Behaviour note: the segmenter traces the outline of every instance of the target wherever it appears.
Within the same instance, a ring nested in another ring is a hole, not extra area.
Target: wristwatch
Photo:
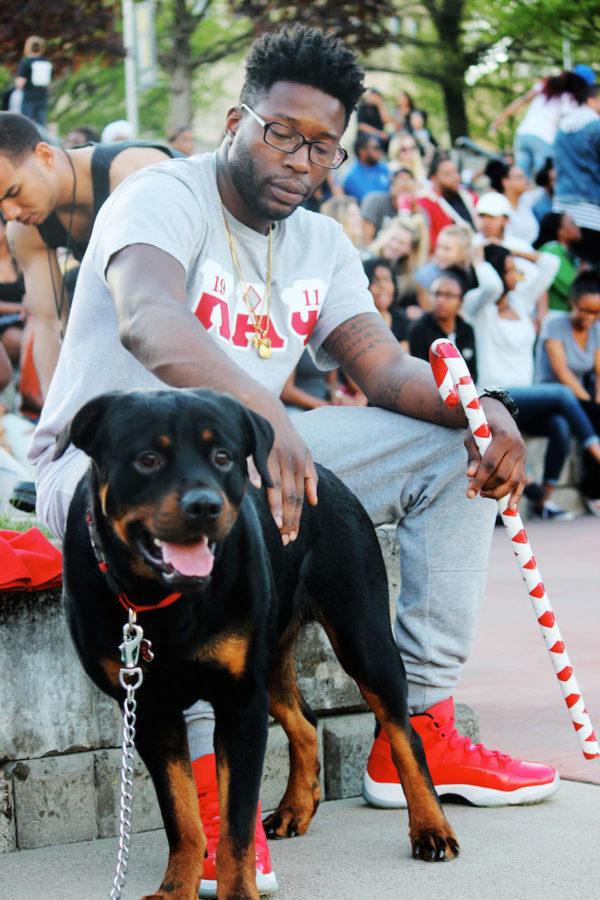
[[[498,400],[507,410],[514,419],[517,418],[519,411],[514,400],[507,390],[502,389],[492,390],[485,389],[479,394],[479,398],[488,397]]]

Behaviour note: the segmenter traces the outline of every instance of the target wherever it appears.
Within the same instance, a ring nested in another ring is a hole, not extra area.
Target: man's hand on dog
[[[312,507],[317,505],[317,489],[318,477],[311,454],[289,419],[287,412],[280,416],[267,415],[275,430],[275,441],[268,460],[268,465],[273,487],[267,489],[267,495],[271,511],[281,534],[284,545],[296,539],[298,533],[305,494],[308,502]],[[251,458],[248,461],[248,469],[251,482],[257,487],[261,487],[261,479]]]
[[[468,453],[467,475],[470,479],[467,491],[468,497],[473,498],[479,493],[486,498],[499,499],[510,493],[509,507],[516,510],[526,482],[524,441],[512,416],[500,402],[492,398],[484,398],[482,401],[491,431],[492,441],[482,459],[469,429],[464,442]]]

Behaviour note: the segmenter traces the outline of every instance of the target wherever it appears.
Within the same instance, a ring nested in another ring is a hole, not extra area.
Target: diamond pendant
[[[260,338],[257,342],[257,347],[259,355],[262,359],[269,359],[272,354],[271,340],[268,338]]]

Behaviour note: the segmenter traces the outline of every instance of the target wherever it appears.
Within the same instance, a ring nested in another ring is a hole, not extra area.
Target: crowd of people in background
[[[310,207],[335,218],[360,252],[375,305],[395,336],[411,354],[426,359],[432,341],[446,336],[459,347],[479,389],[508,388],[520,410],[519,424],[524,434],[548,438],[541,483],[533,482],[525,489],[534,513],[545,519],[566,520],[573,516],[551,500],[574,440],[581,449],[581,492],[588,510],[600,516],[600,94],[592,68],[583,65],[541,81],[497,116],[492,132],[524,107],[528,109],[516,133],[514,152],[496,153],[464,183],[452,153],[443,150],[428,129],[426,111],[417,109],[405,91],[391,104],[376,89],[367,90],[358,108],[354,159],[326,184],[322,199]],[[331,386],[313,366],[304,383],[304,361],[294,380],[295,392],[311,386],[320,404],[364,403],[364,397],[338,388],[344,374]],[[314,397],[302,401],[296,392],[292,405],[312,409]]]
[[[359,252],[376,309],[407,352],[426,359],[431,341],[444,336],[458,345],[479,389],[508,388],[516,401],[523,433],[548,437],[541,483],[532,482],[526,491],[535,513],[545,519],[568,519],[571,515],[551,500],[574,438],[581,450],[581,491],[589,512],[600,514],[600,93],[592,68],[580,64],[575,70],[542,80],[502,111],[493,124],[491,135],[520,110],[527,109],[516,133],[514,153],[488,153],[486,162],[464,179],[450,150],[444,150],[429,129],[427,111],[417,108],[406,91],[390,101],[374,88],[367,89],[357,110],[355,143],[349,161],[333,172],[305,205],[315,212],[334,218]],[[27,484],[26,446],[46,392],[50,373],[36,371],[33,344],[44,332],[44,322],[36,320],[36,295],[40,290],[39,271],[51,274],[54,301],[60,278],[60,302],[53,331],[57,346],[46,348],[54,362],[66,318],[62,290],[71,296],[79,258],[73,229],[64,241],[47,242],[38,221],[27,221],[11,207],[13,186],[2,183],[0,234],[0,387],[5,388],[0,450],[0,494],[14,492],[15,480]],[[307,352],[281,394],[285,403],[299,412],[326,404],[365,405],[367,399],[343,372],[321,373]],[[13,88],[4,99],[4,108],[45,126],[52,69],[41,38],[29,38]],[[107,124],[101,133],[86,125],[75,127],[63,138],[61,154],[72,169],[75,148],[134,140],[130,123],[122,119]],[[8,246],[5,219],[18,219],[27,231],[40,232],[40,250],[33,265],[23,249]],[[163,139],[170,155],[191,155],[195,150],[191,125],[183,123]],[[5,119],[0,127],[0,160],[8,152],[2,128],[11,124]]]

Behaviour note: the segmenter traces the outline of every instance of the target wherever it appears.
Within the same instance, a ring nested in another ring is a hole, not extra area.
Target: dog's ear
[[[122,396],[123,392],[111,392],[99,396],[86,403],[63,428],[56,437],[54,453],[52,459],[55,460],[62,456],[70,443],[87,453],[92,444],[100,423],[111,403],[118,397]]]
[[[267,464],[268,457],[271,451],[274,441],[274,431],[269,421],[259,414],[242,406],[242,412],[244,419],[244,427],[247,443],[247,454],[252,456],[257,470],[261,477],[263,484],[269,487],[273,487]]]

